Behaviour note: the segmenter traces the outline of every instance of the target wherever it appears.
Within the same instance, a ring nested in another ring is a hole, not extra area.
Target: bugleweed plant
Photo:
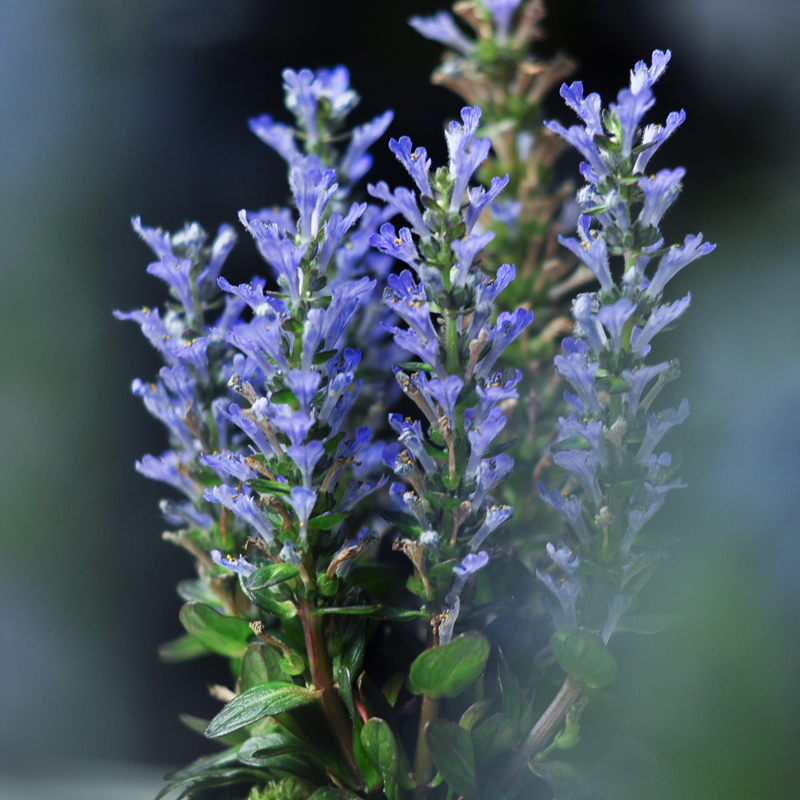
[[[684,169],[647,170],[656,151],[684,120],[684,111],[669,114],[665,124],[644,123],[671,53],[658,51],[633,67],[628,84],[607,107],[577,81],[559,91],[580,122],[570,127],[540,120],[540,99],[571,67],[564,59],[540,64],[529,51],[543,11],[536,0],[458,2],[454,9],[476,32],[472,37],[446,12],[410,23],[450,49],[435,78],[471,102],[445,129],[449,163],[437,166],[404,135],[387,143],[410,176],[410,187],[361,182],[373,162],[368,152],[392,123],[392,112],[350,129],[346,120],[358,101],[345,68],[283,72],[290,124],[265,115],[250,121],[251,130],[286,160],[292,207],[238,212],[270,269],[235,287],[221,273],[238,235],[226,224],[211,238],[195,223],[174,234],[132,223],[157,258],[147,269],[170,287],[167,306],[116,314],[135,321],[166,362],[154,382],[133,381],[133,391],[168,429],[171,449],[137,462],[136,470],[176,490],[160,507],[171,529],[164,536],[195,557],[198,579],[179,583],[185,635],[161,648],[169,662],[212,655],[230,660],[231,683],[211,688],[221,707],[214,719],[183,718],[221,748],[170,775],[161,796],[304,800],[601,797],[608,785],[581,764],[579,739],[608,706],[617,666],[608,642],[615,631],[654,632],[669,618],[629,613],[665,550],[652,518],[681,481],[660,439],[687,416],[688,405],[657,411],[660,390],[679,375],[677,361],[649,361],[652,340],[686,312],[690,298],[665,298],[671,277],[712,248],[699,234],[669,247],[660,233],[661,218],[680,192]],[[584,184],[574,199],[550,177],[549,167],[564,144],[579,150]]]

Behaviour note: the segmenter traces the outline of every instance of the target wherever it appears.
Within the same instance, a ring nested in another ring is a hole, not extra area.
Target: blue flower
[[[678,272],[694,260],[711,252],[715,249],[716,245],[709,243],[703,243],[702,234],[693,235],[689,234],[685,238],[683,246],[675,245],[662,257],[656,272],[646,291],[647,295],[652,298],[657,298],[663,290],[666,284]]]
[[[567,130],[557,121],[544,122],[545,127],[560,136],[582,154],[594,172],[593,184],[609,173],[608,169],[592,137],[585,129],[578,126],[572,126]]]
[[[324,453],[324,447],[322,443],[318,441],[312,441],[304,445],[291,445],[286,451],[289,456],[301,472],[304,487],[310,489],[312,485],[314,468]]]
[[[594,450],[587,451],[577,450],[568,450],[558,452],[553,455],[554,462],[574,475],[580,482],[586,491],[592,498],[595,505],[598,509],[603,505],[603,496],[596,473],[599,457]]]
[[[634,418],[638,411],[642,393],[651,380],[666,371],[670,366],[670,362],[663,362],[656,365],[643,365],[630,370],[623,370],[621,375],[629,387],[629,391],[622,394],[627,407],[627,414]]]
[[[554,488],[548,492],[540,481],[537,485],[541,499],[545,501],[563,517],[577,536],[583,546],[588,547],[591,543],[591,537],[583,517],[581,500],[574,496],[566,497]]]
[[[451,431],[455,431],[455,407],[460,393],[465,383],[457,375],[449,375],[443,380],[431,380],[428,385],[429,390],[431,394],[438,402],[447,418],[449,427]]]
[[[367,208],[367,204],[352,203],[347,216],[343,217],[338,212],[334,212],[324,225],[324,236],[322,245],[315,259],[315,269],[318,274],[325,274],[329,263],[339,247],[344,236],[358,220]]]
[[[176,406],[176,400],[167,393],[166,389],[162,383],[154,383],[146,384],[137,379],[132,382],[132,394],[141,397],[147,410],[164,424],[181,444],[187,453],[193,453],[197,450],[199,445],[188,429],[185,422],[185,406],[179,410]]]
[[[442,11],[428,17],[413,16],[408,20],[409,24],[424,37],[441,43],[466,55],[470,54],[474,48],[474,43],[462,33],[449,13]]]
[[[231,285],[224,277],[220,277],[217,284],[226,292],[240,297],[253,311],[256,316],[262,316],[267,314],[276,315],[286,314],[287,309],[286,305],[283,301],[264,293],[266,282],[263,278],[254,278],[249,284]]]
[[[636,310],[636,306],[627,299],[623,298],[608,306],[603,306],[598,312],[597,316],[599,320],[605,327],[609,334],[611,340],[613,353],[617,354],[621,351],[622,337],[624,326]]]
[[[464,220],[466,227],[466,235],[470,234],[475,224],[486,206],[490,204],[507,185],[509,181],[509,176],[507,172],[503,178],[493,176],[488,190],[480,185],[467,190],[468,206],[464,215]],[[505,222],[497,212],[497,207],[493,206],[494,217],[501,222]],[[521,206],[514,205],[515,219],[519,212]],[[514,201],[509,201],[509,211],[512,207]]]
[[[219,550],[213,549],[210,554],[213,562],[219,566],[236,573],[246,578],[253,574],[256,570],[255,566],[251,564],[242,556],[235,558],[228,554],[224,556]]]
[[[584,123],[589,136],[593,137],[604,133],[601,119],[601,99],[598,93],[592,93],[584,99],[583,94],[583,82],[575,81],[569,86],[565,83],[561,85],[560,94],[568,106],[575,111]]]
[[[492,344],[489,352],[479,363],[474,373],[475,379],[481,379],[487,376],[497,360],[508,345],[518,338],[532,321],[534,316],[533,312],[520,308],[513,312],[502,312],[498,315],[497,322],[492,332]]]
[[[557,372],[575,388],[583,405],[594,414],[598,415],[602,413],[603,409],[598,397],[596,388],[594,384],[599,362],[588,360],[588,349],[585,343],[568,337],[563,340],[562,345],[566,355],[555,355],[554,364]]]
[[[495,232],[488,231],[480,236],[466,236],[461,239],[457,239],[451,242],[451,248],[458,258],[458,263],[453,269],[451,276],[453,286],[463,286],[467,278],[467,274],[476,255],[495,238]]]
[[[645,196],[643,207],[639,215],[639,221],[644,226],[651,226],[657,228],[662,217],[667,210],[677,197],[681,189],[680,182],[685,175],[685,169],[681,167],[674,170],[665,169],[660,171],[655,175],[649,178],[639,179],[638,184]]]
[[[291,167],[298,163],[303,157],[295,143],[295,133],[293,129],[282,123],[273,121],[271,116],[264,114],[249,120],[249,126],[253,133],[277,152],[287,163]]]
[[[566,579],[558,582],[549,574],[544,574],[537,569],[536,576],[550,591],[559,603],[560,611],[551,608],[551,613],[555,624],[558,629],[569,629],[577,627],[576,600],[581,588],[580,578],[578,574],[579,560],[577,555],[572,556],[571,552],[567,546],[557,549],[549,542],[547,548],[548,555],[566,573]]]
[[[337,178],[335,170],[324,168],[319,157],[312,155],[305,157],[290,170],[289,183],[300,216],[299,227],[301,238],[301,245],[306,246],[317,238],[324,211],[338,184],[332,182]]]
[[[467,435],[471,448],[470,455],[465,471],[466,477],[471,477],[476,474],[481,460],[484,454],[494,439],[504,428],[507,420],[499,408],[495,406],[481,425],[475,427],[468,431]]]
[[[655,100],[649,88],[645,87],[637,92],[626,89],[621,89],[617,96],[617,104],[611,103],[608,109],[618,118],[621,128],[622,137],[621,148],[621,154],[623,158],[629,158],[634,145],[634,137],[644,115],[654,104]]]
[[[635,459],[637,463],[643,464],[666,433],[673,427],[684,422],[689,413],[688,400],[683,400],[678,409],[667,409],[656,414],[652,414],[648,417],[645,435]]]
[[[418,271],[419,255],[413,241],[410,229],[406,227],[400,229],[399,234],[395,232],[394,226],[389,223],[384,223],[380,229],[380,234],[372,234],[369,238],[369,244],[384,253],[404,262]]]
[[[678,112],[672,112],[667,116],[666,125],[656,124],[650,124],[645,127],[642,137],[641,145],[650,145],[638,155],[634,168],[635,173],[643,173],[650,159],[655,153],[663,142],[685,121],[685,110]]]
[[[584,293],[577,296],[572,305],[572,314],[575,321],[575,332],[588,342],[592,350],[599,355],[605,351],[607,343],[607,338],[604,330],[599,320],[595,309],[597,302],[594,295]]]
[[[501,525],[511,518],[514,512],[513,507],[501,504],[501,505],[492,504],[486,506],[486,515],[484,521],[478,530],[469,541],[469,547],[474,552],[480,547],[488,536]]]
[[[475,476],[476,482],[476,490],[469,496],[474,509],[479,508],[485,501],[488,494],[504,477],[510,473],[514,465],[514,459],[510,456],[503,453],[488,459],[481,459]]]
[[[167,451],[158,458],[148,454],[135,464],[136,471],[148,478],[166,483],[174,487],[193,500],[197,500],[200,494],[196,485],[185,473],[185,467],[178,454],[172,451]]]
[[[406,169],[418,187],[422,195],[432,198],[433,194],[429,180],[429,172],[431,161],[427,156],[427,150],[421,146],[412,152],[412,142],[408,136],[402,136],[399,141],[392,138],[389,142],[389,148]]]
[[[424,221],[416,200],[416,196],[414,192],[404,187],[398,187],[393,193],[385,181],[381,181],[376,185],[368,184],[367,190],[370,195],[387,203],[398,213],[402,214],[411,225],[415,232],[425,241],[431,240],[431,233]]]
[[[252,359],[262,371],[266,378],[272,378],[276,373],[276,367],[282,371],[288,371],[288,365],[283,348],[284,333],[281,327],[280,320],[272,316],[255,317],[250,323],[239,323],[225,335],[226,340]],[[266,356],[272,359],[272,363],[268,360]]]
[[[260,508],[248,489],[243,487],[233,488],[224,484],[206,490],[203,496],[208,501],[214,503],[220,503],[253,528],[265,541],[269,545],[274,543],[274,530],[269,520]]]
[[[665,70],[668,63],[671,58],[671,51],[664,52],[659,50],[654,50],[652,54],[652,64],[649,68],[645,61],[639,61],[630,73],[630,88],[632,92],[637,93],[645,89],[649,89],[661,76]]]
[[[307,542],[307,524],[316,502],[316,493],[307,488],[295,486],[291,489],[289,501],[298,518],[299,526],[299,539],[301,543]]]
[[[597,231],[590,228],[592,218],[588,215],[580,215],[578,225],[578,231],[582,241],[559,235],[558,239],[559,243],[571,250],[592,272],[600,283],[602,291],[607,292],[611,291],[613,284],[609,268],[607,248],[605,240]]]
[[[482,110],[477,106],[472,108],[466,107],[461,110],[462,125],[455,121],[449,124],[445,132],[449,155],[449,170],[455,182],[450,200],[449,212],[454,213],[459,211],[469,182],[473,174],[488,155],[491,148],[491,139],[473,139],[478,126]]]
[[[453,567],[453,571],[456,576],[452,589],[452,593],[459,596],[463,588],[469,578],[489,563],[489,557],[487,551],[481,551],[477,553],[474,552],[469,554],[462,560],[461,564]]]
[[[683,314],[690,304],[691,295],[687,294],[684,298],[676,301],[669,305],[664,305],[654,308],[644,327],[645,328],[634,327],[631,336],[631,351],[638,356],[645,356],[649,350],[649,341],[666,327],[674,322]]]
[[[600,465],[604,467],[608,466],[608,454],[603,439],[603,423],[598,420],[580,419],[573,414],[567,418],[559,417],[559,430],[556,443],[572,437],[580,437],[586,440],[597,455]]]
[[[509,35],[511,21],[515,11],[521,0],[482,0],[482,5],[489,11],[493,18],[496,28],[498,37],[501,41],[505,41]]]
[[[306,415],[310,414],[313,398],[320,384],[322,377],[320,373],[315,371],[307,372],[299,370],[292,370],[287,377],[287,382],[290,388],[297,398],[300,404],[301,410]]]
[[[244,463],[242,456],[236,453],[227,452],[218,454],[201,454],[200,459],[201,463],[212,468],[222,477],[227,475],[235,478],[241,483],[256,477],[256,472]]]
[[[519,396],[516,387],[522,379],[522,371],[514,370],[509,373],[499,372],[487,378],[483,384],[477,383],[475,389],[479,399],[479,406],[474,410],[474,416],[471,416],[470,425],[480,425],[486,418],[491,408],[509,399],[518,399]],[[465,415],[465,427],[467,427],[466,414]]]
[[[393,111],[387,111],[368,122],[356,127],[352,131],[349,145],[343,156],[338,168],[339,173],[347,179],[348,183],[354,184],[371,168],[373,158],[365,151],[383,135],[394,117]]]
[[[275,417],[272,421],[273,425],[277,427],[285,433],[289,438],[292,445],[302,445],[306,436],[313,426],[315,421],[306,413],[301,411],[292,414],[287,417]]]

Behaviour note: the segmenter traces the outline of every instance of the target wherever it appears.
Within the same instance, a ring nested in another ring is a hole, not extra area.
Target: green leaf
[[[498,677],[502,693],[503,707],[505,714],[509,716],[513,721],[515,728],[518,726],[520,716],[522,701],[521,694],[518,682],[512,671],[509,663],[502,651],[500,649],[499,658]]]
[[[278,584],[284,581],[292,579],[299,575],[298,568],[289,563],[274,563],[265,565],[259,568],[247,579],[246,584],[248,589],[253,592],[265,589]]]
[[[425,735],[434,763],[454,792],[465,797],[469,800],[475,800],[479,797],[476,768],[473,747],[469,732],[453,722],[445,720],[435,720],[426,726]]]
[[[403,371],[411,373],[416,372],[432,372],[432,367],[424,362],[412,361],[403,361],[405,362],[400,362],[396,365]]]
[[[382,608],[382,606],[378,605],[376,606],[355,606],[333,607],[322,607],[310,609],[309,615],[319,615],[340,614],[349,615],[370,614]]]
[[[178,595],[186,602],[201,602],[214,607],[222,607],[220,599],[205,582],[198,580],[183,580],[178,583],[177,588]]]
[[[491,716],[479,724],[471,734],[475,752],[480,763],[484,764],[499,754],[513,748],[517,738],[517,727],[512,718],[503,712]]]
[[[240,658],[246,649],[248,640],[253,634],[247,622],[237,618],[222,616],[209,606],[195,602],[185,604],[180,610],[180,620],[187,632],[197,639],[200,643],[215,653],[234,658]]]
[[[401,621],[405,621],[415,619],[425,619],[429,618],[429,614],[423,611],[411,609],[399,608],[379,608],[373,616],[383,619],[393,619]]]
[[[265,479],[252,479],[247,481],[247,485],[258,492],[266,494],[272,494],[276,493],[281,494],[289,494],[291,490],[291,487],[278,481],[273,481]]]
[[[251,591],[245,583],[243,587],[248,597],[262,609],[273,615],[281,619],[291,619],[297,615],[297,608],[291,600],[279,600],[275,593],[270,589]]]
[[[477,702],[472,705],[464,712],[459,720],[459,726],[467,731],[471,731],[481,720],[486,712],[492,704],[491,700],[485,699]]]
[[[445,510],[452,510],[462,503],[461,498],[453,497],[446,494],[434,492],[429,492],[425,494],[425,498],[434,505],[435,505]]]
[[[180,780],[199,775],[211,769],[237,763],[237,758],[238,746],[234,746],[221,752],[200,757],[181,769],[172,772],[165,776],[165,780],[174,781]]]
[[[158,651],[159,658],[168,663],[177,663],[193,659],[201,656],[208,655],[211,651],[196,638],[188,634],[184,634],[176,638],[159,646]]]
[[[308,522],[308,528],[315,530],[329,530],[345,520],[350,516],[350,512],[334,514],[329,514],[311,519]]]
[[[519,439],[514,438],[508,441],[503,442],[488,448],[484,454],[484,458],[488,459],[493,457],[514,447]]]
[[[658,633],[676,626],[682,621],[682,616],[677,614],[666,614],[632,615],[627,615],[615,626],[614,633],[621,633],[625,632],[643,634],[651,634]]]
[[[295,737],[285,733],[273,733],[251,738],[241,745],[238,752],[239,761],[248,766],[284,771],[302,778],[315,781],[324,780],[324,773],[313,758],[307,751],[306,746]]]
[[[273,394],[270,398],[271,403],[278,404],[299,405],[295,394],[289,389],[283,389]]]
[[[621,378],[611,375],[607,377],[598,379],[595,384],[597,388],[605,391],[611,394],[618,394],[630,391],[630,387],[628,383]]]
[[[457,696],[482,675],[490,652],[490,644],[484,636],[476,632],[469,632],[457,637],[447,644],[429,649],[420,654],[411,665],[409,677],[412,690],[417,694],[424,694],[434,699],[445,697],[452,698]]]
[[[287,318],[289,319],[284,320],[282,324],[283,329],[295,335],[302,335],[304,327],[301,322],[292,318]]]
[[[279,665],[281,657],[276,650],[262,642],[257,642],[249,645],[242,658],[239,681],[240,693],[261,684],[277,681],[291,682]]]
[[[590,688],[599,689],[609,685],[615,679],[617,670],[616,662],[597,632],[581,628],[553,632],[550,641],[550,646],[556,659],[561,667],[576,680],[581,682]]]
[[[335,452],[338,446],[345,437],[347,432],[343,431],[334,437],[328,440],[324,443],[323,448],[324,452],[329,455]]]
[[[379,772],[383,780],[384,792],[389,800],[393,800],[399,796],[398,782],[402,783],[409,789],[412,785],[410,777],[393,730],[386,721],[377,717],[373,717],[365,723],[360,734],[361,744],[365,755],[370,762]]]
[[[550,450],[553,452],[558,452],[566,450],[591,450],[591,445],[584,437],[578,436],[572,436],[556,442],[550,445]]]
[[[328,787],[322,787],[313,792],[308,798],[308,800],[360,800],[354,792],[344,789]]]
[[[187,797],[192,790],[197,789],[223,786],[247,781],[251,782],[263,782],[269,778],[269,774],[258,770],[245,768],[221,768],[205,772],[201,774],[170,782],[158,794],[154,800],[160,800],[175,791],[181,790],[175,800]]]
[[[266,716],[274,715],[294,708],[312,703],[318,698],[319,694],[291,683],[274,681],[256,686],[235,697],[213,718],[207,727],[205,733],[209,738],[216,738],[251,724]]]
[[[404,673],[399,671],[391,676],[380,688],[390,706],[395,707],[401,690],[405,681]]]
[[[421,531],[421,529],[415,518],[408,514],[387,509],[381,509],[380,513],[383,518],[392,525],[400,532],[408,536],[417,537]]]
[[[457,559],[449,559],[433,566],[427,572],[427,574],[430,579],[439,578],[452,578],[453,574],[453,567],[459,565],[460,561]]]
[[[312,360],[312,365],[320,365],[326,363],[337,354],[338,350],[332,349],[334,350],[327,350],[321,351],[315,354]]]

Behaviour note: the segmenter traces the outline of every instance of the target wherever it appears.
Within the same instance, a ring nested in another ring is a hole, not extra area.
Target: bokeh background
[[[440,163],[445,158],[442,124],[459,113],[459,99],[427,81],[441,50],[409,29],[404,20],[445,7],[443,0],[135,0],[28,0],[0,3],[0,665],[0,798],[16,798],[27,774],[79,769],[97,778],[120,767],[146,777],[200,753],[202,742],[177,722],[178,713],[213,714],[204,686],[220,678],[208,662],[166,667],[155,658],[156,645],[180,633],[174,584],[191,573],[189,559],[160,539],[159,487],[133,472],[134,459],[165,449],[164,433],[129,393],[130,379],[154,375],[159,360],[134,325],[115,322],[110,309],[160,304],[164,287],[145,273],[149,252],[129,228],[131,215],[172,230],[193,219],[212,231],[223,221],[236,223],[236,212],[285,200],[284,164],[246,128],[247,117],[267,111],[283,119],[280,69],[347,64],[363,102],[352,118],[360,123],[388,107],[396,111],[390,135],[408,134]],[[693,412],[670,444],[683,452],[689,489],[670,498],[657,523],[676,544],[648,591],[651,605],[684,615],[680,627],[655,637],[619,637],[616,646],[623,667],[615,690],[637,736],[656,756],[675,795],[689,800],[799,797],[800,687],[800,348],[800,218],[800,4],[775,0],[550,0],[543,55],[562,50],[579,60],[578,77],[608,100],[627,81],[627,69],[656,48],[671,48],[674,62],[657,87],[659,117],[683,106],[688,122],[659,154],[659,166],[686,165],[685,191],[665,226],[672,240],[701,229],[719,248],[673,281],[670,292],[693,291],[691,311],[661,348],[682,361],[683,377],[673,396],[689,396]],[[263,266],[244,235],[225,268],[231,281],[246,280]],[[373,174],[403,180],[389,152],[379,143]],[[552,114],[568,120],[556,95],[549,103]]]

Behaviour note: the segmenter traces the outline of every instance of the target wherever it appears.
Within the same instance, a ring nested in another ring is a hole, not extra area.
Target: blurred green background
[[[427,83],[440,51],[405,25],[407,16],[445,7],[437,0],[387,2],[291,0],[30,0],[0,3],[0,364],[0,772],[20,774],[40,763],[108,760],[169,766],[196,756],[203,744],[177,722],[178,713],[213,714],[204,686],[226,676],[209,662],[167,667],[156,661],[155,646],[178,633],[176,581],[192,572],[188,559],[160,540],[159,487],[134,473],[134,459],[165,449],[165,434],[129,393],[130,380],[154,375],[159,362],[135,326],[114,321],[110,309],[160,304],[163,286],[145,273],[149,253],[128,226],[131,215],[172,230],[193,219],[212,231],[239,211],[284,201],[283,163],[247,130],[247,117],[266,111],[283,119],[280,68],[347,64],[364,102],[352,118],[360,123],[388,107],[396,112],[390,135],[408,134],[441,162],[445,156],[441,127],[461,106],[456,97]],[[651,638],[618,637],[615,644],[622,668],[614,691],[635,735],[655,754],[673,796],[689,800],[798,798],[797,754],[800,743],[800,540],[796,531],[800,507],[800,261],[798,257],[800,78],[800,4],[773,0],[551,0],[543,53],[565,50],[581,63],[577,76],[607,101],[627,79],[627,70],[656,47],[672,49],[674,63],[657,87],[657,117],[683,106],[688,122],[658,155],[658,166],[686,165],[685,192],[665,225],[671,240],[701,230],[719,249],[671,283],[672,297],[691,288],[693,305],[676,332],[663,337],[662,355],[681,358],[683,377],[668,400],[689,397],[693,413],[669,443],[683,454],[688,489],[672,496],[657,520],[666,540],[678,540],[644,598],[651,607],[683,614],[682,626]],[[245,280],[263,267],[245,235],[225,268],[231,281]],[[403,181],[392,157],[378,144],[374,172]],[[554,96],[549,113],[569,120]]]

